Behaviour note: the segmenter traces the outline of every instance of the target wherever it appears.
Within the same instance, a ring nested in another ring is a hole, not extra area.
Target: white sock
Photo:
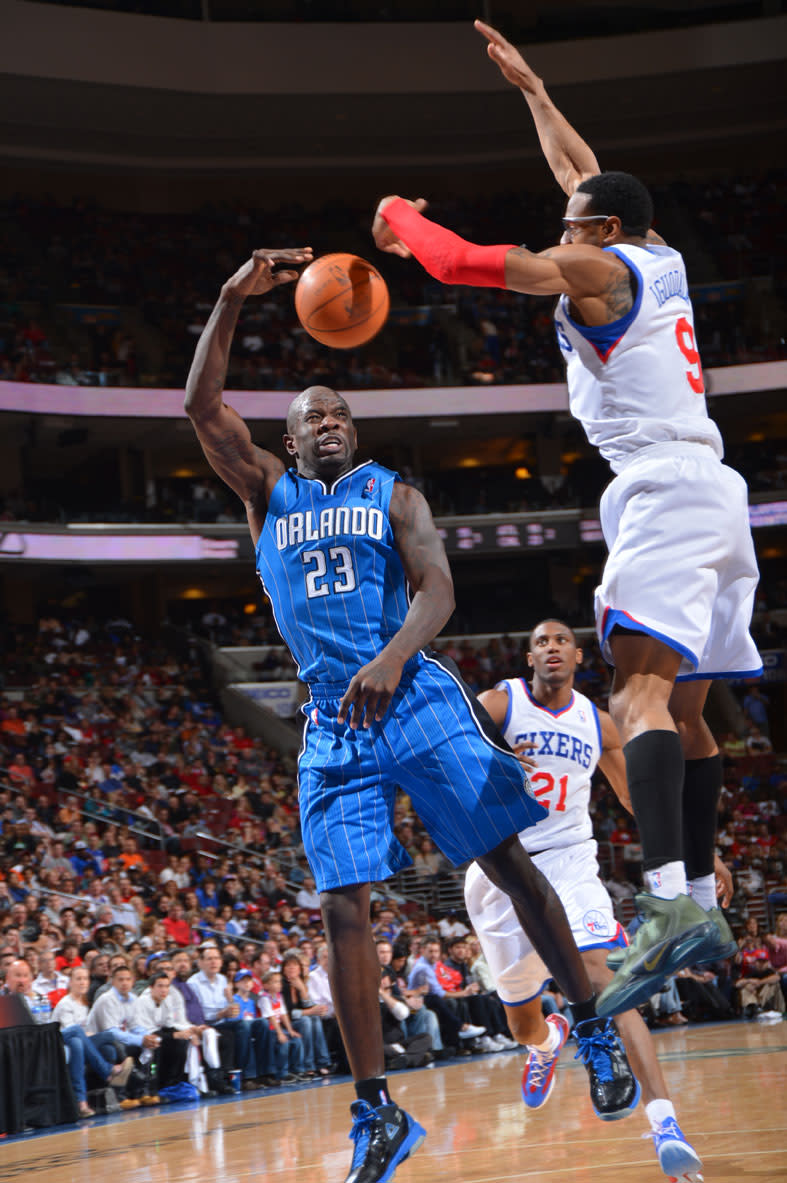
[[[557,1047],[560,1039],[560,1033],[557,1026],[554,1024],[547,1023],[548,1033],[547,1039],[542,1044],[527,1044],[528,1049],[536,1051],[540,1053],[553,1054]]]
[[[644,873],[645,882],[649,892],[653,895],[663,899],[672,899],[681,894],[687,894],[687,886],[684,863],[680,861],[674,861]]]
[[[711,873],[689,881],[688,885],[689,889],[689,893],[702,908],[708,911],[716,905],[716,889],[715,874]]]
[[[647,1104],[645,1108],[647,1116],[654,1131],[668,1118],[676,1119],[676,1116],[673,1104],[667,1099],[655,1099]]]

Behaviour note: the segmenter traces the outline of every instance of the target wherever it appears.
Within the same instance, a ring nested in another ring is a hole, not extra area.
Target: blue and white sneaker
[[[554,1072],[560,1053],[570,1034],[569,1022],[560,1014],[551,1014],[545,1019],[551,1029],[556,1029],[559,1037],[556,1049],[550,1053],[542,1052],[535,1049],[530,1050],[523,1073],[521,1086],[524,1103],[530,1108],[535,1109],[542,1107],[548,1099],[554,1086]]]
[[[355,1143],[351,1167],[345,1183],[386,1183],[393,1178],[397,1166],[419,1147],[425,1138],[425,1131],[410,1115],[393,1103],[374,1108],[368,1102],[358,1099],[351,1106],[353,1122],[349,1137]]]
[[[630,1115],[639,1103],[641,1089],[628,1063],[623,1045],[613,1021],[609,1019],[602,1021],[592,1019],[576,1024],[574,1034],[579,1048],[574,1059],[581,1058],[589,1077],[591,1101],[596,1115],[602,1120],[608,1121],[617,1120]]]
[[[649,1135],[643,1136],[653,1138],[661,1169],[672,1183],[703,1183],[702,1162],[695,1150],[688,1142],[674,1118],[669,1117],[659,1124],[658,1128]]]

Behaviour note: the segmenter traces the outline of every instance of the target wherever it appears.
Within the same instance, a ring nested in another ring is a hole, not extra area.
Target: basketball
[[[316,340],[331,347],[345,349],[363,345],[374,337],[386,321],[390,304],[387,286],[379,272],[365,260],[349,253],[333,253],[318,258],[302,272],[295,289],[295,308],[301,325]]]

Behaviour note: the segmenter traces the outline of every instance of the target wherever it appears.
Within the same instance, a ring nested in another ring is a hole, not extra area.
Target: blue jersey
[[[286,470],[274,488],[256,550],[256,568],[272,606],[276,626],[299,667],[299,678],[310,684],[346,685],[360,668],[373,659],[402,627],[409,605],[408,587],[389,518],[390,497],[399,475],[369,460],[329,484],[302,476],[293,469]]]

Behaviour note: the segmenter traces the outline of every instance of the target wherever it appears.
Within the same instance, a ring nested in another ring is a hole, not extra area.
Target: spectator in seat
[[[250,969],[239,969],[233,974],[234,1000],[238,1005],[241,1018],[249,1030],[250,1038],[248,1058],[242,1066],[243,1088],[247,1090],[260,1087],[273,1072],[273,1045],[269,1023],[259,1015],[256,997],[252,994],[253,976]]]
[[[216,944],[204,944],[198,951],[198,972],[190,977],[188,982],[199,1000],[207,1024],[230,1034],[233,1040],[232,1068],[241,1068],[248,1058],[250,1045],[250,1034],[241,1018],[239,1005],[233,1000],[231,987],[225,975],[221,973],[222,956]]]
[[[301,955],[294,949],[284,954],[282,965],[283,984],[282,991],[286,1007],[293,1026],[303,1041],[303,1072],[310,1077],[317,1075],[326,1076],[330,1074],[330,1060],[322,1024],[322,1017],[327,1011],[324,1004],[316,1003],[309,996]]]
[[[69,1073],[80,1117],[94,1117],[95,1111],[88,1106],[85,1072],[86,1063],[106,1082],[120,1087],[127,1082],[131,1067],[129,1063],[114,1065],[103,1058],[89,1039],[81,1026],[71,1025],[60,1032],[65,1047]],[[19,994],[30,1010],[34,1021],[47,1024],[53,1017],[47,998],[34,990],[31,968],[25,960],[16,960],[9,966],[6,976],[6,991]]]
[[[201,1040],[200,1030],[185,1019],[181,996],[178,992],[171,989],[170,974],[163,969],[154,972],[147,987],[138,998],[138,1022],[149,1033],[161,1039],[155,1059],[156,1071],[148,1085],[147,1096],[151,1099],[158,1094],[158,1090],[175,1085],[199,1076],[199,1055],[198,1050]]]

